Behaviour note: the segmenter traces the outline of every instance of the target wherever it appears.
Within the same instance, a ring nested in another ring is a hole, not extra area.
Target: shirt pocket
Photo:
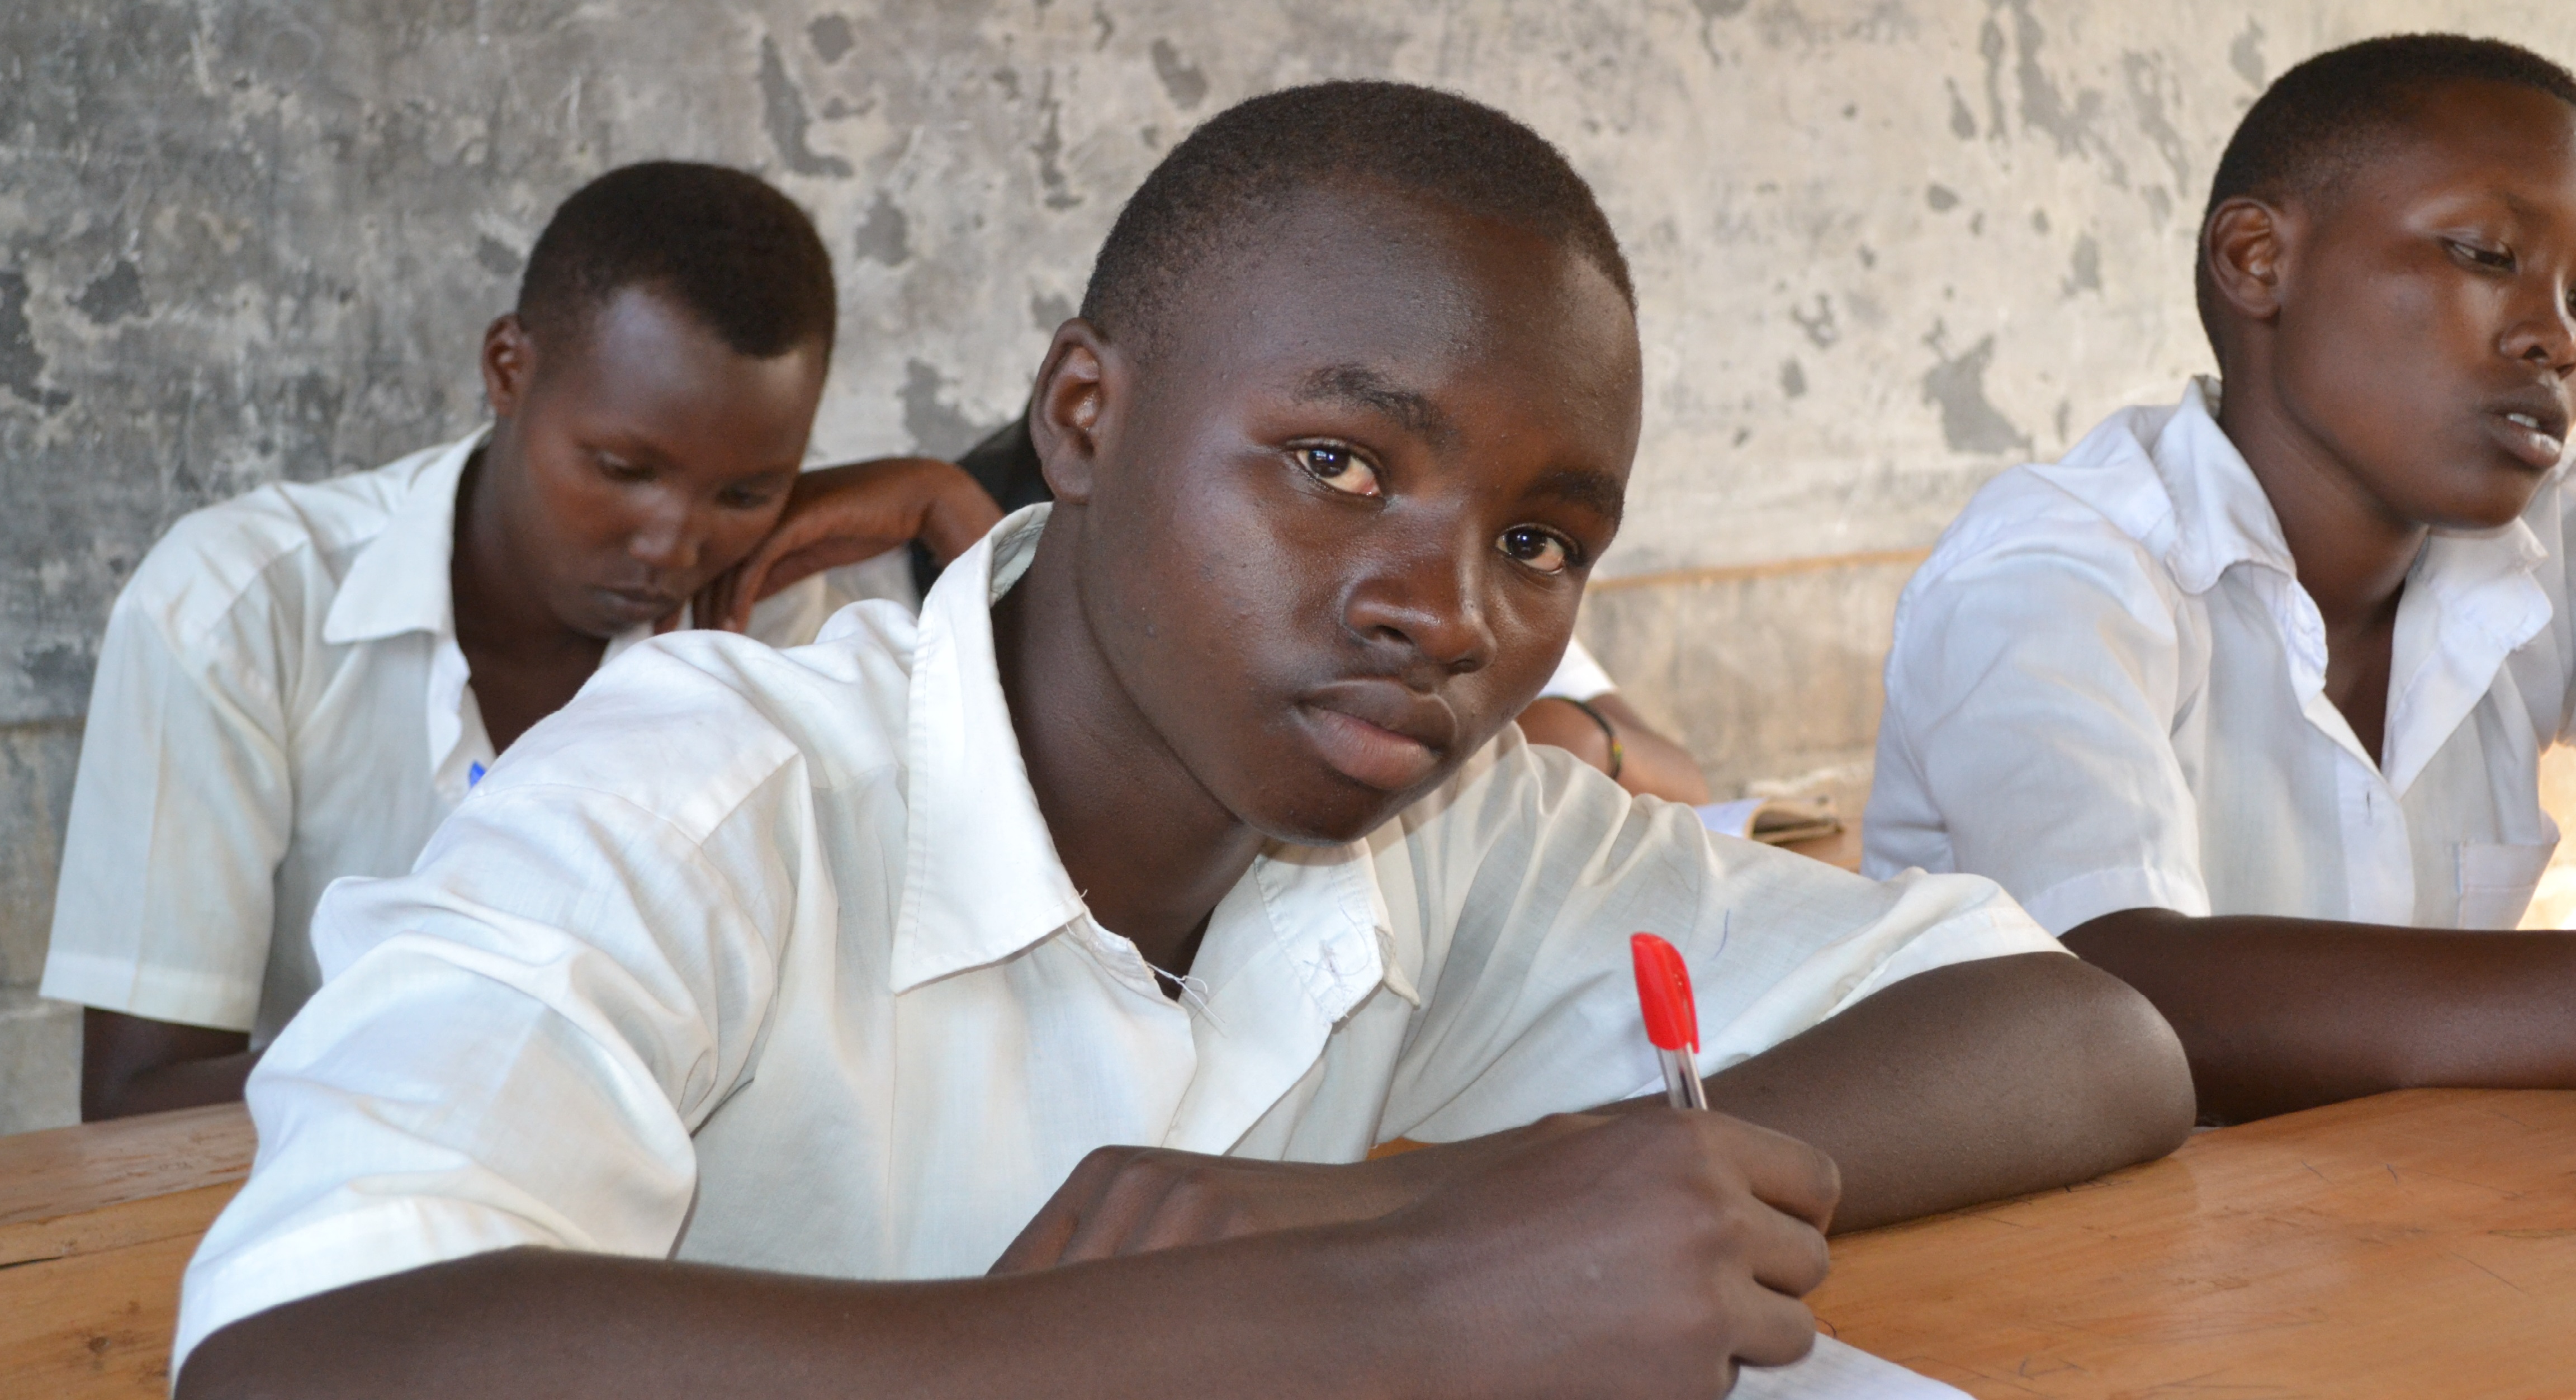
[[[2464,929],[2511,929],[2519,923],[2556,848],[2555,841],[2543,844],[2463,843],[2458,846],[2458,903],[2457,926]]]

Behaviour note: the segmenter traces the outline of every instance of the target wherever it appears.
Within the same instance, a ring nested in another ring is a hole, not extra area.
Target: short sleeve
[[[1946,845],[1954,869],[1995,879],[2054,935],[2127,907],[2160,907],[2199,917],[2210,911],[2199,860],[2199,811],[2172,738],[2184,686],[2179,609],[2156,585],[2151,563],[2134,542],[2103,524],[2068,526],[2042,541],[2003,544],[1918,579],[1902,602],[1889,659],[1875,785],[1866,822],[1867,873],[1883,875]]]
[[[238,599],[209,632],[190,625],[183,643],[172,634],[186,614],[155,582],[178,559],[149,559],[111,613],[87,717],[70,812],[42,992],[46,996],[162,1021],[240,1031],[252,1030],[266,971],[274,917],[274,876],[292,830],[293,789],[279,685],[281,635],[290,627],[262,614],[257,593]]]
[[[1381,1135],[1451,1141],[1650,1092],[1662,1083],[1651,1049],[1640,1032],[1628,937],[1642,930],[1670,938],[1689,961],[1699,1005],[1704,1075],[1759,1053],[1902,979],[1940,966],[1998,956],[2062,950],[1988,880],[1913,874],[1880,883],[1769,846],[1706,833],[1689,807],[1631,795],[1561,751],[1531,746],[1508,730],[1442,808],[1411,826],[1402,854],[1427,930],[1454,930],[1423,962],[1422,1011],[1398,1063]]]
[[[692,1134],[746,1077],[776,989],[778,950],[800,918],[794,850],[813,849],[802,765],[776,762],[730,807],[677,820],[566,777],[598,759],[555,728],[534,730],[440,829],[410,876],[337,882],[314,916],[315,946],[328,980],[263,1057],[246,1088],[261,1147],[251,1179],[210,1229],[184,1279],[173,1372],[202,1338],[240,1318],[318,1292],[488,1250],[533,1245],[651,1257],[667,1255],[687,1219],[698,1177]],[[620,662],[631,694],[659,691],[676,707],[704,697],[685,669],[648,656]],[[666,787],[715,785],[682,754],[712,726],[752,731],[753,717],[739,710],[672,733]],[[665,713],[649,704],[608,719],[643,729]],[[719,760],[755,765],[780,745],[748,744]]]
[[[1616,690],[1616,684],[1577,639],[1569,639],[1560,664],[1540,692],[1540,698],[1559,698],[1587,701]]]

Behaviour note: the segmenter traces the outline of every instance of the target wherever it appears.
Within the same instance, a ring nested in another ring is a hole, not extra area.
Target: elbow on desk
[[[2070,956],[2059,971],[2067,992],[2061,1004],[2067,1019],[2058,1034],[2073,1050],[2078,1073],[2069,1089],[2082,1097],[2069,1105],[2083,1135],[2097,1142],[2102,1171],[2166,1156],[2187,1140],[2198,1114],[2190,1066],[2178,1035],[2148,998],[2112,974]]]

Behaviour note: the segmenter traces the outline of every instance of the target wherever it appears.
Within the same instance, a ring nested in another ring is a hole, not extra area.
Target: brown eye
[[[1497,538],[1496,547],[1507,556],[1542,574],[1559,575],[1576,562],[1576,551],[1562,536],[1536,526],[1521,525],[1506,530]]]
[[[1349,449],[1331,444],[1307,444],[1290,449],[1300,467],[1311,477],[1334,490],[1353,495],[1374,497],[1382,494],[1376,470]]]
[[[2501,271],[2512,271],[2517,264],[2511,250],[2487,248],[2455,240],[2445,240],[2454,254],[2480,267]]]
[[[611,480],[623,483],[632,483],[650,480],[652,475],[650,470],[606,453],[595,453],[594,457],[602,474]]]

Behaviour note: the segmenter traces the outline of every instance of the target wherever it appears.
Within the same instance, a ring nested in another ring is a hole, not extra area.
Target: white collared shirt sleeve
[[[199,549],[207,524],[201,519],[184,523],[152,551],[118,599],[103,640],[68,821],[42,995],[150,1019],[245,1032],[252,1029],[269,957],[276,866],[290,839],[293,797],[287,721],[279,693],[279,637],[292,636],[297,622],[277,617],[278,595],[226,586],[239,564]]]
[[[622,660],[622,703],[589,706],[594,725],[650,737],[606,752],[645,763],[664,794],[766,763],[767,773],[726,788],[748,795],[724,810],[694,811],[684,799],[652,811],[605,790],[619,775],[595,771],[602,750],[549,744],[579,730],[535,728],[432,840],[414,877],[341,881],[316,913],[314,938],[328,982],[270,1048],[247,1088],[261,1136],[260,1168],[208,1234],[185,1279],[173,1369],[210,1332],[257,1311],[332,1288],[484,1251],[530,1245],[662,1258],[680,1234],[698,1183],[692,1135],[746,1076],[777,988],[777,943],[798,933],[815,905],[801,853],[817,848],[804,805],[805,765],[741,700],[693,667],[651,650]]]
[[[1690,965],[1698,1008],[1703,1075],[1758,1054],[1903,978],[1954,962],[2063,950],[1985,878],[1913,875],[1876,883],[1765,845],[1705,833],[1691,807],[1632,795],[1562,751],[1528,744],[1508,729],[1446,809],[1409,822],[1406,842],[1379,853],[1392,905],[1409,886],[1430,939],[1420,1013],[1394,1079],[1381,1136],[1444,1142],[1512,1128],[1549,1113],[1578,1110],[1661,1090],[1660,1070],[1640,1030],[1628,937],[1642,930],[1671,939]]]
[[[2199,809],[2170,734],[2184,672],[2175,605],[2157,591],[2163,577],[2129,536],[2070,511],[2020,541],[1930,562],[1902,600],[1887,668],[1865,874],[1885,875],[1910,865],[1978,872],[1996,880],[2054,935],[2120,909],[2156,906],[2199,917],[2210,912],[2200,866]]]

